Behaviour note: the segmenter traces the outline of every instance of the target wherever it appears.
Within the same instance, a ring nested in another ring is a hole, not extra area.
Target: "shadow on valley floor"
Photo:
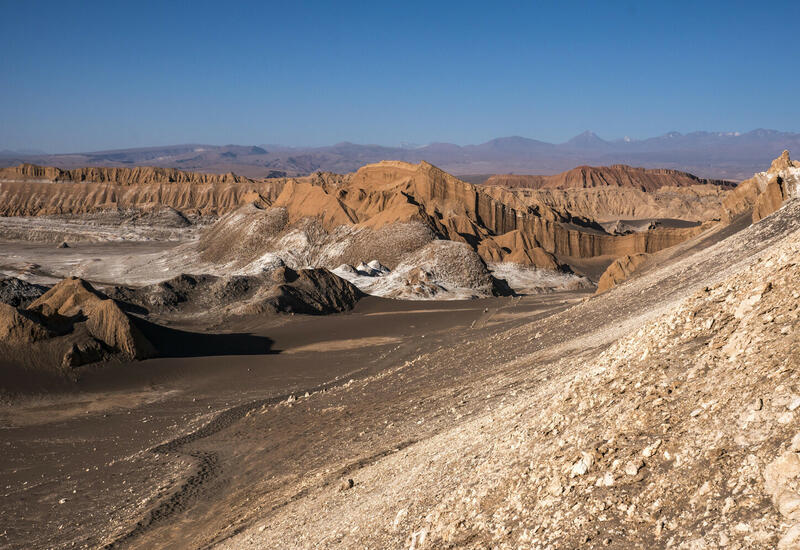
[[[209,333],[191,332],[159,325],[140,319],[136,319],[136,325],[144,335],[156,348],[158,357],[165,358],[183,358],[207,356],[242,355],[254,355],[277,354],[281,351],[272,349],[274,341],[267,337],[244,333]]]
[[[187,366],[192,365],[191,361],[205,357],[278,355],[281,351],[272,349],[274,342],[271,338],[245,333],[220,334],[193,332],[158,325],[137,318],[134,322],[136,326],[155,347],[156,353],[154,358],[145,362],[137,361],[130,362],[113,360],[90,364],[70,370],[56,367],[34,368],[21,364],[18,358],[7,357],[0,353],[0,402],[4,397],[33,393],[84,390],[92,389],[96,391],[127,388],[148,384],[186,372]],[[168,363],[160,363],[157,372],[142,369],[149,361],[166,359]]]

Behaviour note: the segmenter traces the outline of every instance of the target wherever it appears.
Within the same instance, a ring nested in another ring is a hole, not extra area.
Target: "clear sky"
[[[433,142],[478,143],[499,136],[520,135],[559,143],[588,128],[606,138],[649,137],[675,130],[745,131],[760,127],[800,132],[800,41],[797,37],[800,2],[468,2],[365,2],[107,1],[72,1],[0,0],[0,149],[36,148],[55,153],[181,143],[323,145],[343,141],[388,144]]]

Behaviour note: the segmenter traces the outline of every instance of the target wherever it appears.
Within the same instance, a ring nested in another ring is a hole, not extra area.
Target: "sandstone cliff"
[[[214,174],[182,171],[172,168],[150,167],[119,168],[111,167],[89,167],[66,170],[51,166],[40,166],[26,163],[14,167],[0,168],[0,180],[25,181],[65,182],[76,183],[112,183],[124,185],[135,185],[161,183],[228,184],[237,183],[252,183],[253,180],[232,173],[222,174]]]
[[[720,218],[723,200],[732,192],[726,188],[714,185],[695,185],[679,187],[665,186],[653,191],[643,191],[637,188],[612,186],[591,188],[547,189],[508,188],[497,186],[486,186],[484,192],[505,203],[514,205],[518,208],[534,208],[544,211],[552,211],[571,216],[602,222],[621,220],[670,219],[703,222]]]
[[[188,214],[217,216],[254,201],[268,201],[279,193],[285,180],[271,181],[235,184],[195,183],[154,183],[131,185],[111,183],[55,183],[35,181],[0,181],[0,194],[3,198],[0,208],[0,216],[80,215],[108,210],[149,208],[153,205],[167,206]]]
[[[798,195],[800,191],[800,162],[791,160],[788,151],[783,151],[780,157],[773,161],[768,171],[756,174],[751,178],[740,183],[729,196],[725,199],[723,216],[725,220],[729,221],[739,214],[752,210],[752,219],[754,223],[762,219],[779,208],[787,198]]]

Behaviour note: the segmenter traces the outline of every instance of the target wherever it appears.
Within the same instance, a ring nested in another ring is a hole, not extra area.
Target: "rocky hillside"
[[[323,483],[325,472],[309,472],[283,494],[288,495],[281,506],[251,500],[244,531],[212,530],[220,548],[272,547],[292,539],[291,547],[528,548],[797,548],[800,542],[796,504],[800,498],[800,438],[797,434],[800,309],[800,204],[796,199],[761,222],[705,250],[686,253],[672,263],[550,318],[465,345],[467,349],[434,351],[388,374],[305,400],[300,406],[311,410],[358,395],[366,399],[397,376],[413,397],[413,419],[393,418],[389,427],[367,428],[356,415],[346,419],[353,430],[367,429],[364,442],[349,441],[350,456],[371,456],[357,463],[341,458],[343,476],[353,478],[345,485]],[[471,365],[459,371],[458,385],[432,384],[436,374],[461,362]],[[414,389],[425,387],[429,398],[421,401]],[[259,429],[257,416],[241,429]],[[368,449],[390,449],[381,455],[369,455]],[[491,366],[482,375],[475,371],[483,363]]]

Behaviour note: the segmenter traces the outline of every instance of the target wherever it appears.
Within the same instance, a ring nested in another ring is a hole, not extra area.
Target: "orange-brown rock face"
[[[484,192],[497,199],[518,209],[532,208],[538,210],[541,216],[550,219],[558,219],[567,213],[574,216],[602,222],[622,220],[656,219],[667,218],[701,222],[721,218],[722,201],[733,192],[717,185],[696,185],[681,187],[662,187],[654,191],[644,191],[636,188],[624,187],[553,189],[508,188],[497,186],[483,186]]]
[[[90,335],[110,348],[118,351],[128,358],[144,358],[153,355],[155,351],[152,345],[131,322],[130,318],[111,300],[99,294],[85,281],[75,278],[69,278],[60,282],[32,303],[28,309],[36,312],[47,318],[57,317],[72,320],[80,320],[85,319],[87,328]]]
[[[674,245],[700,232],[704,228],[660,229],[622,236],[582,231],[563,225],[568,220],[555,210],[544,205],[534,207],[525,205],[522,201],[502,200],[508,196],[491,194],[490,187],[472,185],[462,181],[425,162],[415,165],[392,160],[363,167],[351,176],[332,181],[288,183],[273,205],[287,209],[290,223],[311,215],[321,220],[326,229],[348,224],[375,229],[397,223],[421,221],[442,238],[467,243],[474,247],[486,262],[506,261],[553,269],[560,265],[557,258],[583,258],[601,255],[618,255],[652,252]]]
[[[723,218],[727,221],[740,214],[752,209],[752,223],[759,221],[779,208],[788,197],[797,196],[800,188],[800,162],[791,160],[788,151],[783,151],[780,157],[773,161],[768,171],[756,174],[751,178],[740,183],[725,200]]]
[[[626,280],[647,260],[648,254],[635,254],[621,257],[612,262],[603,274],[600,279],[597,286],[597,294],[604,292]]]
[[[572,212],[540,202],[532,203],[495,187],[469,184],[425,162],[416,165],[397,161],[385,161],[364,167],[350,175],[319,173],[303,178],[256,181],[231,175],[218,176],[154,168],[123,169],[111,168],[89,168],[69,171],[26,165],[0,171],[0,194],[3,198],[0,215],[78,214],[116,208],[138,208],[154,204],[169,206],[185,213],[204,215],[222,215],[254,201],[264,208],[279,207],[286,213],[288,226],[313,217],[329,232],[343,226],[376,231],[398,224],[422,223],[437,237],[470,244],[487,261],[508,261],[552,269],[565,259],[652,252],[678,243],[696,234],[700,229],[661,229],[622,236],[612,236],[599,231],[584,231],[565,223],[574,220]],[[668,181],[689,177],[666,171]],[[585,179],[599,185],[599,176],[580,175]],[[631,171],[626,168],[613,167],[618,171]]]
[[[40,321],[24,311],[0,302],[0,342],[11,344],[23,344],[45,339],[51,336],[50,332]]]
[[[0,180],[41,180],[50,182],[93,183],[111,183],[125,185],[136,185],[158,183],[230,184],[235,183],[249,183],[254,181],[231,173],[225,174],[212,174],[193,172],[188,172],[170,168],[150,167],[121,168],[107,167],[90,167],[65,170],[54,167],[46,167],[29,164],[22,164],[17,166],[0,169]]]
[[[562,173],[548,176],[534,175],[493,175],[484,184],[508,187],[520,187],[534,189],[576,189],[622,187],[637,189],[650,192],[665,187],[688,187],[698,185],[715,185],[723,187],[733,187],[733,183],[720,180],[711,180],[700,178],[688,173],[669,169],[648,169],[623,165],[614,165],[602,167],[580,166]]]
[[[77,215],[111,209],[139,208],[156,204],[165,205],[188,214],[211,215],[221,215],[253,201],[268,201],[277,194],[283,182],[257,182],[250,184],[205,184],[183,183],[166,184],[162,183],[134,185],[82,183],[59,183],[0,181],[0,195],[4,199],[0,203],[0,216],[29,216],[71,214]]]
[[[487,262],[506,262],[534,266],[547,269],[557,270],[562,268],[556,257],[539,246],[525,232],[515,230],[495,237],[488,237],[481,242],[478,248],[479,255]]]

